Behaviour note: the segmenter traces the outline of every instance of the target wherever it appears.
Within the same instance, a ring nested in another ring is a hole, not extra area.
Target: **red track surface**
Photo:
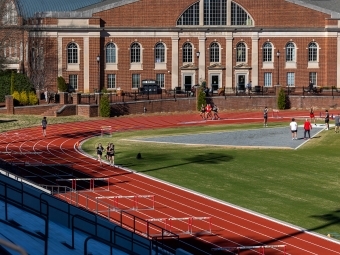
[[[152,206],[150,199],[139,199],[139,207],[144,210],[135,210],[129,212],[144,219],[167,218],[211,217],[211,234],[204,233],[196,234],[201,230],[210,230],[209,220],[193,220],[193,234],[181,235],[181,240],[204,250],[201,254],[210,254],[211,248],[226,247],[271,245],[286,245],[286,254],[303,255],[311,254],[328,255],[340,255],[340,243],[314,234],[307,233],[293,227],[232,206],[150,178],[142,175],[107,166],[100,167],[98,162],[79,153],[75,145],[80,141],[89,137],[100,133],[100,126],[112,126],[114,130],[122,131],[132,129],[143,129],[173,127],[203,124],[197,114],[183,114],[179,115],[148,116],[113,118],[108,120],[52,125],[48,127],[47,138],[42,137],[40,127],[36,127],[18,130],[0,134],[0,144],[1,158],[7,161],[21,161],[35,163],[43,162],[45,164],[72,164],[75,169],[95,177],[110,177],[110,190],[103,190],[108,187],[82,193],[92,197],[101,196],[118,196],[155,195],[154,209],[145,209]],[[262,114],[257,112],[244,113],[237,112],[233,113],[220,113],[222,120],[214,121],[208,121],[204,124],[214,125],[231,123],[262,122]],[[288,124],[291,117],[307,116],[309,112],[286,111],[279,114],[281,118],[274,119],[270,113],[268,122],[286,120]],[[176,233],[186,231],[188,227],[187,220],[181,221],[172,221],[172,231]],[[126,198],[121,198],[118,205],[126,208],[135,206],[134,201]],[[283,248],[267,249],[265,254],[283,254]],[[259,249],[241,251],[240,254],[262,254]],[[160,221],[153,223],[165,228],[164,222]],[[144,228],[144,224],[139,224],[135,228]],[[105,201],[113,204],[114,199],[108,199]],[[114,218],[119,216],[113,212],[110,216]],[[35,155],[31,152],[40,152]],[[85,199],[79,201],[85,203]],[[90,203],[90,207],[95,205]],[[220,254],[216,252],[212,254]]]

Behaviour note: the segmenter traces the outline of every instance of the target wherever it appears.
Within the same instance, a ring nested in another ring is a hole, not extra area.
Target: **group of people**
[[[304,130],[304,139],[310,139],[310,132],[312,129],[312,122],[314,122],[314,125],[317,126],[313,107],[311,107],[310,110],[310,119],[306,118],[303,126]],[[290,128],[292,135],[292,140],[297,140],[297,137],[298,125],[294,118],[293,117],[290,123]],[[339,133],[340,125],[340,115],[339,113],[334,117],[335,125],[335,133]],[[329,122],[330,118],[329,111],[325,109],[325,115],[324,120],[326,128],[326,130],[330,130],[329,127]]]
[[[106,154],[105,157],[107,161],[108,161],[110,166],[114,166],[114,159],[115,153],[114,144],[112,143],[108,143],[106,150]],[[96,147],[97,156],[98,162],[99,160],[101,167],[102,165],[102,156],[105,151],[105,150],[101,143],[99,143]]]
[[[201,118],[205,120],[208,119],[214,120],[215,119],[220,119],[219,115],[218,114],[218,108],[216,104],[213,104],[213,106],[209,103],[205,105],[203,103],[201,107],[200,114]]]

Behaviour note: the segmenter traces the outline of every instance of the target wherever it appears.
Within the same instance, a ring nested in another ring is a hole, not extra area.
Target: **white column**
[[[58,49],[57,47],[58,53],[58,58],[57,62],[58,61],[57,65],[58,71],[58,77],[63,75],[62,70],[63,52],[64,54],[62,46],[62,39],[63,39],[62,37],[58,35],[57,39],[58,45],[57,44]]]
[[[85,37],[83,38],[84,42],[83,56],[84,58],[84,91],[82,92],[86,93],[90,92],[89,75],[89,50],[89,37]]]
[[[259,68],[258,60],[259,56],[259,51],[258,42],[259,38],[258,33],[254,33],[252,36],[252,45],[251,50],[252,61],[251,65],[252,69],[252,73],[251,78],[253,86],[256,86],[260,84],[258,84]]]
[[[340,88],[340,33],[338,33],[337,42],[337,76],[336,87],[339,88]]]
[[[233,53],[233,38],[232,33],[231,33],[226,36],[226,69],[225,73],[226,73],[225,83],[225,87],[228,88],[232,88],[233,76],[233,57],[232,59]]]
[[[201,80],[206,80],[205,73],[205,62],[206,58],[205,49],[205,45],[206,37],[204,36],[198,38],[199,42],[199,49],[200,55],[198,61],[198,82]],[[196,56],[196,53],[195,54]]]
[[[179,61],[178,57],[179,53],[179,49],[178,44],[179,38],[178,36],[176,37],[172,37],[172,57],[171,76],[172,83],[171,85],[171,89],[173,89],[178,86],[179,81],[178,79]]]

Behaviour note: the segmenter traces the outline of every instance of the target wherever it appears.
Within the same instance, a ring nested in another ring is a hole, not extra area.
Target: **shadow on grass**
[[[138,172],[148,172],[167,169],[170,168],[188,165],[195,164],[218,164],[222,162],[227,162],[233,160],[233,157],[227,155],[216,153],[205,153],[207,154],[202,154],[196,155],[189,157],[183,159],[188,162],[186,162],[177,164],[173,164],[166,166],[162,167],[158,167],[140,171]],[[148,154],[142,154],[142,158],[139,160],[147,160],[148,157],[156,157],[152,159],[155,163],[155,160],[162,162],[167,161],[169,161],[169,156],[166,154],[162,155],[152,156]],[[126,165],[122,165],[125,167],[130,167],[134,165],[135,164],[130,164]]]
[[[0,123],[4,123],[13,122],[19,121],[14,119],[13,119],[11,120],[0,120]]]

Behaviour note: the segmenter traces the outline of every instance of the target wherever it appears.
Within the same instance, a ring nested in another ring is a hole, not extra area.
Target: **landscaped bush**
[[[28,97],[28,104],[30,105],[34,105],[38,104],[39,99],[38,98],[34,92],[32,91],[30,91]]]
[[[110,105],[109,98],[107,94],[105,94],[101,97],[100,104],[100,116],[103,117],[110,117]]]
[[[25,91],[21,91],[20,94],[20,99],[19,101],[21,105],[27,105],[29,101],[28,100],[27,92]]]
[[[281,88],[279,92],[277,104],[278,109],[282,110],[286,109],[286,96],[284,90]]]
[[[206,94],[201,87],[199,88],[197,88],[198,95],[197,100],[197,110],[200,111],[202,104],[205,105],[206,105]]]
[[[18,91],[19,93],[22,91],[34,91],[34,87],[33,85],[27,77],[23,74],[13,72],[6,72],[2,71],[4,72],[0,72],[0,102],[4,102],[5,101],[5,97],[6,95],[10,95],[14,93],[15,92],[11,93],[11,84],[13,84],[12,86],[14,89],[14,91]]]
[[[65,80],[62,76],[58,76],[60,77],[57,77],[57,86],[59,91],[62,92],[66,92],[68,88],[67,84],[66,84]]]
[[[18,91],[14,91],[12,95],[14,102],[14,106],[18,106],[20,103],[20,93]]]

